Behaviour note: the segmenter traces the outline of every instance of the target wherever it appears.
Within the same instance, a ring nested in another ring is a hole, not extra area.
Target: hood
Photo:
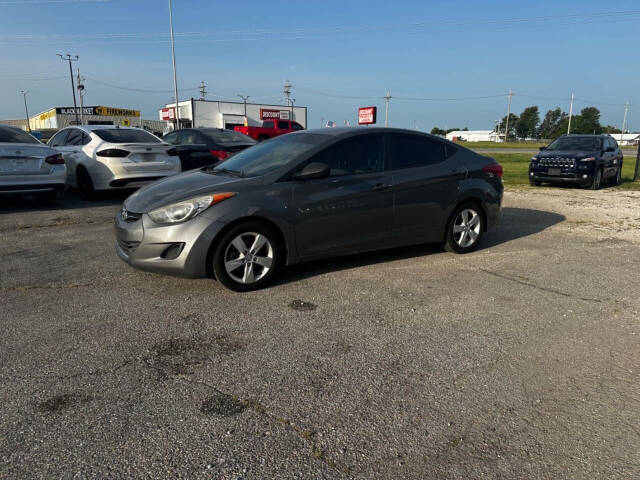
[[[207,173],[202,170],[193,170],[177,175],[166,177],[140,189],[126,199],[124,205],[128,211],[139,213],[146,213],[154,209],[191,198],[212,193],[217,193],[229,191],[237,192],[251,188],[262,183],[262,177],[240,178],[228,175]]]
[[[598,156],[600,152],[592,151],[566,150],[544,150],[535,155],[536,158],[540,159],[561,157],[562,158],[570,158],[577,159],[589,157],[594,156]]]

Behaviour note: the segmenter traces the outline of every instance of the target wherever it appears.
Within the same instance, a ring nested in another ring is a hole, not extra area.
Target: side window
[[[278,121],[278,129],[289,129],[289,122],[285,121]]]
[[[68,137],[65,143],[65,145],[72,146],[78,146],[82,144],[82,133],[80,130],[73,128],[75,129],[70,129],[70,132]]]
[[[382,141],[382,136],[375,134],[367,134],[347,139],[329,147],[315,156],[311,161],[315,162],[325,163],[331,166],[330,176],[336,176],[375,172],[383,170]]]
[[[613,138],[609,138],[609,145],[615,149],[617,149],[618,146],[616,140]]]
[[[263,128],[271,128],[271,129],[275,128],[275,122],[273,121],[264,121],[263,124]]]
[[[292,122],[292,129],[295,131],[303,130],[303,127],[301,125]]]
[[[445,145],[441,142],[437,141],[415,135],[387,135],[387,149],[389,169],[402,169],[434,165],[445,161]]]
[[[91,140],[91,136],[84,132],[82,134],[82,141],[81,145],[87,145]]]
[[[162,139],[165,142],[173,145],[177,145],[178,143],[178,133],[180,132],[174,132],[164,136]]]
[[[200,140],[198,133],[192,130],[183,130],[179,135],[179,145],[192,145],[205,143]]]
[[[57,133],[50,139],[49,144],[50,146],[54,147],[59,146],[63,146],[69,133],[69,130],[64,130],[62,131]]]

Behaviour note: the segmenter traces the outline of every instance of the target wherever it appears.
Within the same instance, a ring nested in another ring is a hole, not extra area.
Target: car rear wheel
[[[247,222],[231,228],[224,236],[218,244],[213,255],[213,270],[216,277],[224,286],[235,291],[248,291],[261,288],[275,277],[282,263],[282,251],[276,234],[267,226],[259,222]]]
[[[597,190],[600,188],[602,180],[602,170],[601,168],[597,168],[596,173],[594,177],[590,186],[591,191],[592,190]]]
[[[93,199],[95,196],[95,191],[91,177],[88,171],[81,165],[77,170],[77,185],[81,195],[82,196],[87,199]]]
[[[483,213],[479,207],[474,202],[469,202],[461,205],[457,208],[452,217],[447,228],[447,234],[445,242],[445,248],[449,251],[461,254],[470,252],[476,249],[482,237],[485,226],[485,218]]]

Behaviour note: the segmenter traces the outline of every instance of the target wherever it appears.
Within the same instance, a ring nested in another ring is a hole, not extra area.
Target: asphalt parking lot
[[[540,189],[506,193],[502,227],[486,235],[480,251],[460,257],[427,245],[295,266],[272,288],[246,294],[232,293],[210,279],[188,280],[134,271],[115,257],[111,223],[124,195],[88,202],[69,194],[48,209],[26,199],[5,200],[0,208],[0,321],[3,333],[0,337],[0,478],[125,478],[292,479],[331,478],[421,479],[518,478],[640,478],[640,239],[636,233],[640,224],[639,192]],[[601,205],[598,212],[563,199],[568,190],[576,203]]]

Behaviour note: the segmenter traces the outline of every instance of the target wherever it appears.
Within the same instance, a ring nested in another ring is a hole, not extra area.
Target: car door
[[[68,128],[68,134],[64,141],[64,144],[56,148],[60,151],[64,158],[67,166],[67,177],[71,185],[76,185],[76,180],[77,166],[81,164],[87,165],[88,158],[81,148],[90,141],[90,137],[86,133],[79,129],[75,128]]]
[[[361,134],[334,144],[317,154],[306,163],[314,162],[327,163],[331,168],[329,176],[325,178],[293,181],[294,224],[298,254],[303,258],[360,251],[382,247],[390,244],[393,219],[393,198],[389,186],[390,174],[384,170],[384,155],[381,134]]]
[[[291,131],[290,127],[290,123],[291,122],[287,121],[280,120],[276,122],[276,131],[277,135],[288,133]]]
[[[623,155],[621,150],[617,142],[614,138],[610,138],[609,140],[612,147],[614,147],[611,177],[615,177],[617,174],[617,169],[620,168],[623,159]]]
[[[466,176],[467,170],[455,157],[456,148],[436,139],[417,134],[392,133],[385,136],[387,159],[387,165],[392,175],[392,191],[394,198],[395,211],[393,232],[399,243],[407,243],[434,242],[442,240],[448,213],[458,197],[458,182]]]
[[[209,141],[197,131],[187,129],[179,132],[178,141],[176,148],[180,157],[183,171],[199,168],[217,163],[218,159],[211,153],[212,148],[208,145]]]

